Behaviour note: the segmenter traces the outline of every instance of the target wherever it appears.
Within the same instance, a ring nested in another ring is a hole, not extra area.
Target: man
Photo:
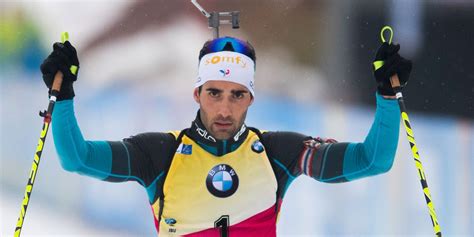
[[[199,74],[193,95],[200,108],[190,127],[183,130],[166,133],[157,132],[140,134],[120,141],[88,141],[84,139],[75,118],[73,107],[73,83],[77,78],[79,63],[75,48],[68,42],[54,44],[52,53],[45,60],[41,67],[45,83],[50,89],[57,70],[63,72],[64,79],[53,116],[53,129],[55,145],[64,169],[110,182],[136,181],[146,189],[153,210],[156,227],[161,236],[275,236],[277,218],[284,195],[291,182],[302,173],[319,181],[331,183],[345,182],[386,172],[391,168],[397,147],[400,121],[399,109],[389,82],[389,77],[397,73],[403,86],[407,83],[412,63],[398,55],[399,46],[385,43],[378,50],[375,61],[384,61],[384,65],[374,71],[378,89],[376,96],[377,107],[374,121],[364,143],[339,143],[331,139],[316,138],[292,132],[270,132],[248,127],[244,123],[248,108],[255,100],[254,79],[256,57],[254,48],[248,43],[232,37],[223,37],[206,42],[199,53]]]

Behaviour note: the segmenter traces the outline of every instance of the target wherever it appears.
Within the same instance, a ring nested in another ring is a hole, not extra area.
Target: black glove
[[[65,41],[64,43],[58,43],[58,42],[53,45],[53,51],[42,63],[40,68],[43,75],[43,79],[46,85],[49,89],[49,93],[51,96],[51,88],[54,80],[55,74],[60,70],[63,74],[63,81],[60,90],[59,94],[57,96],[57,101],[71,99],[75,96],[72,83],[77,80],[77,76],[79,68],[79,61],[77,55],[76,49],[71,45],[69,41]]]
[[[407,84],[412,67],[412,62],[400,56],[398,53],[400,46],[399,44],[389,44],[385,41],[379,48],[376,55],[373,65],[374,65],[374,75],[377,83],[377,87],[379,94],[384,95],[391,96],[396,95],[391,85],[390,81],[390,77],[394,75],[394,74],[398,74],[399,79],[401,87],[402,88]],[[381,63],[380,61],[383,61],[383,66],[380,67]]]

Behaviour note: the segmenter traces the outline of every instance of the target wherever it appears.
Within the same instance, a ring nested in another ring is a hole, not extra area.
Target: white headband
[[[254,97],[255,96],[254,87],[254,83],[255,65],[252,59],[245,55],[240,53],[229,51],[219,51],[221,52],[211,53],[203,56],[199,64],[199,72],[197,80],[195,84],[196,88],[211,80],[226,81],[237,83],[246,87]]]

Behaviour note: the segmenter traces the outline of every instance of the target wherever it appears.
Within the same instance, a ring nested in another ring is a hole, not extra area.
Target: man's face
[[[208,81],[203,85],[200,94],[197,87],[194,91],[194,98],[199,105],[200,103],[200,117],[204,125],[211,135],[217,139],[224,140],[228,139],[237,133],[245,121],[246,115],[248,108],[253,102],[253,98],[247,88],[237,83],[222,81]]]

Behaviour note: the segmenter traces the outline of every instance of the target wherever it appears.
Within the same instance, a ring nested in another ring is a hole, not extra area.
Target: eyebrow
[[[217,93],[222,93],[223,91],[223,90],[215,88],[207,88],[206,91],[209,91]],[[233,94],[246,93],[250,93],[246,90],[231,90],[231,93]]]
[[[248,93],[248,91],[246,90],[231,90],[231,93],[234,94],[244,93]]]
[[[206,91],[222,93],[224,91],[216,88],[215,88],[207,88]]]

